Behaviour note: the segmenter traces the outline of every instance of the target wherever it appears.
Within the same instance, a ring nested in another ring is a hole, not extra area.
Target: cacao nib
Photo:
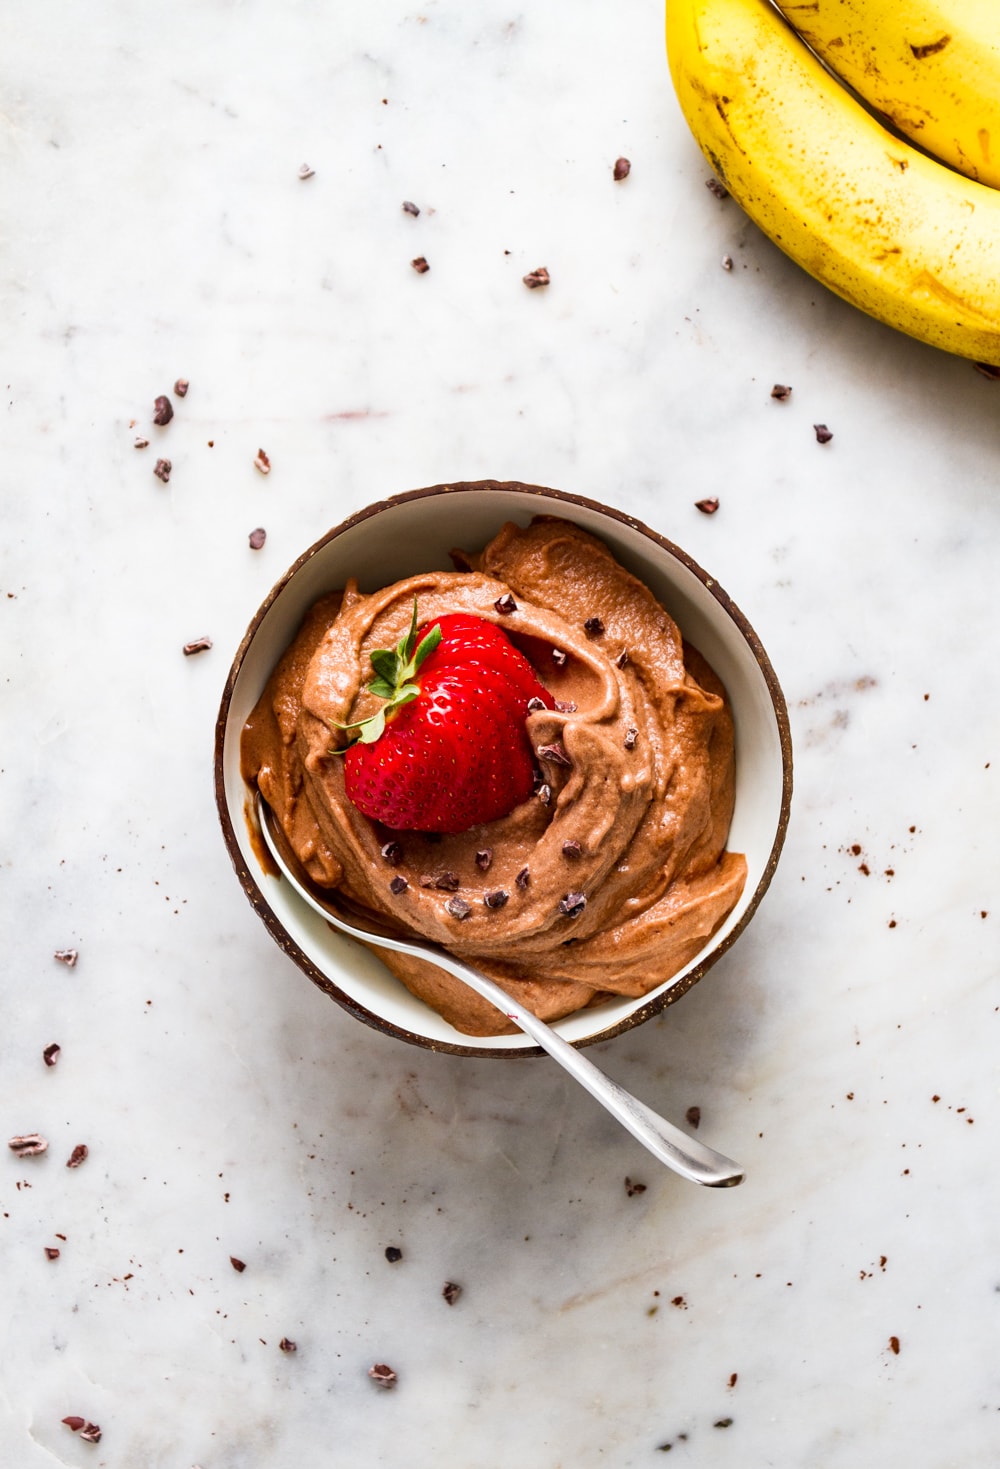
[[[615,162],[613,169],[613,178],[616,182],[621,181],[628,177],[630,173],[631,167],[630,161],[624,157],[619,157]]]
[[[259,550],[264,546],[266,539],[266,530],[262,527],[258,527],[251,532],[248,539],[250,548],[254,550]]]
[[[56,1261],[60,1256],[60,1251],[58,1247],[51,1247],[47,1246],[43,1248],[46,1256],[50,1261]]]
[[[86,1144],[81,1143],[74,1147],[66,1164],[67,1168],[75,1169],[81,1166],[89,1155],[89,1149]]]
[[[586,619],[583,625],[586,634],[588,638],[595,639],[602,637],[605,631],[605,625],[600,617],[594,616]]]
[[[631,1197],[646,1191],[647,1185],[637,1181],[633,1181],[630,1177],[626,1176],[624,1184],[627,1195]]]
[[[58,1043],[53,1042],[45,1047],[42,1054],[44,1062],[47,1067],[55,1067],[61,1052],[61,1048]]]
[[[269,456],[263,448],[259,448],[253,462],[258,471],[265,476],[269,474],[271,470],[271,462]]]
[[[518,888],[524,890],[530,885],[530,870],[526,865],[518,873],[515,879],[515,883]]]
[[[413,217],[418,217],[420,213],[419,207],[411,201],[407,200],[402,202],[402,210]]]
[[[382,1363],[377,1363],[368,1369],[368,1375],[378,1386],[384,1389],[390,1389],[394,1387],[398,1380],[397,1374],[389,1365]]]
[[[523,277],[523,283],[530,289],[536,289],[550,285],[550,276],[546,267],[539,267]]]
[[[568,656],[565,651],[553,647],[551,655],[553,663],[557,668],[565,668],[568,659]]]
[[[572,892],[565,895],[560,901],[558,906],[561,913],[569,917],[575,917],[580,916],[586,907],[587,899],[585,894],[581,892]]]
[[[210,649],[213,647],[211,639],[206,636],[191,641],[183,646],[182,651],[185,656],[191,656]]]
[[[153,473],[159,479],[165,484],[169,482],[172,469],[172,461],[164,458],[158,458],[155,463]]]
[[[510,615],[517,611],[517,605],[513,596],[508,592],[503,595],[495,601],[494,608],[499,615],[506,616]]]
[[[787,401],[790,397],[792,393],[792,387],[784,384],[775,384],[771,390],[770,396],[774,399],[780,401]]]
[[[392,879],[389,885],[389,890],[394,896],[398,896],[407,890],[409,886],[407,879],[401,875],[396,874]]]
[[[699,500],[695,502],[695,507],[704,514],[711,515],[717,512],[721,503],[717,497],[711,497]]]
[[[537,788],[535,793],[538,799],[543,805],[547,806],[551,803],[552,795],[551,785],[543,781]]]
[[[58,961],[70,968],[74,967],[78,960],[78,951],[75,949],[55,950],[53,957]]]
[[[159,426],[166,426],[174,416],[174,410],[169,398],[162,394],[155,399],[152,422]]]
[[[562,847],[562,855],[569,860],[579,860],[582,856],[582,847],[580,842],[575,839],[568,839],[563,842]]]
[[[638,739],[638,730],[634,727],[629,727],[626,732],[624,738],[624,747],[628,750],[634,750]]]
[[[547,707],[542,699],[534,695],[528,702],[527,707],[528,712],[539,712],[544,711]]]
[[[502,908],[507,902],[509,898],[509,893],[502,889],[496,889],[485,894],[483,899],[485,906],[493,910]]]
[[[449,1306],[453,1306],[462,1294],[462,1288],[459,1284],[450,1281],[445,1283],[442,1289],[442,1295],[444,1299]]]
[[[422,274],[428,272],[430,267],[425,257],[421,256],[411,260],[411,267],[418,273]]]
[[[455,896],[447,900],[445,906],[447,910],[452,916],[458,920],[463,920],[468,918],[471,912],[471,906],[465,899],[460,896]]]
[[[561,741],[556,741],[550,744],[541,745],[536,748],[536,753],[539,759],[548,761],[561,766],[570,767],[573,763]]]
[[[237,1257],[230,1256],[230,1262],[233,1269],[238,1273],[243,1273],[246,1268],[246,1263]]]
[[[490,868],[493,858],[493,848],[485,848],[476,852],[475,857],[476,866],[481,871],[486,872]]]
[[[627,650],[623,649],[615,661],[616,666],[620,669],[624,668],[629,662],[629,654]]]
[[[398,866],[403,856],[403,851],[399,842],[395,840],[390,840],[381,847],[380,854],[383,860],[392,866]]]
[[[385,1250],[385,1259],[391,1263],[395,1263],[402,1259],[403,1253],[399,1247],[395,1246],[388,1246]]]
[[[725,199],[729,197],[728,191],[720,181],[713,176],[705,180],[706,186],[713,195],[720,199]]]
[[[315,175],[315,170],[307,163],[303,163],[298,170],[298,177],[302,182],[307,180]]]
[[[188,380],[183,378],[179,378],[175,381],[174,388],[175,394],[181,399],[185,398],[189,390],[190,384]]]
[[[38,1133],[16,1136],[8,1140],[8,1146],[12,1152],[21,1157],[28,1157],[41,1155],[48,1149],[48,1141]]]
[[[578,705],[573,701],[554,700],[554,707],[557,712],[569,714],[577,711]]]
[[[286,1354],[293,1354],[297,1352],[297,1342],[284,1336],[279,1343],[279,1350]]]
[[[825,444],[832,440],[833,434],[825,424],[815,424],[814,427],[815,436],[818,443]]]

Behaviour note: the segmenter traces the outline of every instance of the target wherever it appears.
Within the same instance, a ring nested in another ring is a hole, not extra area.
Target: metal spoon
[[[329,899],[319,900],[293,872],[278,845],[272,829],[270,808],[258,793],[256,807],[261,832],[278,869],[299,897],[335,928],[364,943],[423,958],[461,980],[498,1009],[575,1078],[594,1097],[661,1162],[688,1180],[710,1187],[737,1186],[744,1178],[744,1170],[732,1161],[678,1129],[609,1078],[583,1054],[485,975],[431,941],[390,937],[362,927],[355,916],[347,921]]]

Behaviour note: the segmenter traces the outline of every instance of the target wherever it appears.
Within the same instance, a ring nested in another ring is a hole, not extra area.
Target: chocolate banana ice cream
[[[645,586],[617,562],[603,543],[565,520],[540,516],[525,529],[509,522],[480,553],[457,558],[468,569],[415,575],[370,595],[351,584],[314,605],[271,677],[242,733],[242,769],[276,814],[288,845],[313,883],[378,919],[388,931],[434,939],[489,974],[538,1015],[550,1021],[615,995],[642,996],[670,978],[701,950],[740,898],[746,876],[746,859],[725,849],[734,800],[734,730],[724,686]],[[422,622],[460,611],[498,623],[531,663],[556,706],[527,713],[527,730],[539,763],[535,793],[507,816],[455,835],[437,837],[390,830],[359,813],[344,794],[343,727],[372,713],[370,653],[397,644],[410,622],[415,597]],[[483,1036],[510,1032],[511,1022],[452,977],[420,960],[379,950],[380,958],[406,986],[464,1034]]]

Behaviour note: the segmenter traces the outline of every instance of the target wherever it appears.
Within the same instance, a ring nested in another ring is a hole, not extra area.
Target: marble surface
[[[177,0],[171,7],[18,2],[0,20],[0,148],[6,204],[0,247],[5,398],[2,578],[4,1007],[0,1083],[5,1136],[42,1132],[48,1153],[1,1160],[0,1458],[23,1469],[70,1465],[221,1469],[315,1465],[555,1469],[676,1465],[992,1467],[1000,1453],[997,858],[1000,383],[868,320],[809,281],[705,184],[707,172],[672,99],[657,5],[376,0],[348,8],[291,0]],[[212,796],[212,729],[228,665],[255,607],[300,551],[347,514],[387,494],[453,478],[520,478],[611,502],[677,541],[717,577],[760,633],[789,699],[797,768],[792,823],[775,881],[750,929],[704,982],[656,1021],[591,1053],[630,1088],[677,1121],[699,1106],[701,1135],[747,1165],[740,1189],[704,1192],[666,1173],[547,1061],[486,1062],[429,1054],[370,1032],[313,989],[272,944],[234,881]],[[60,1423],[73,1413],[101,1426],[94,1444]],[[159,393],[177,410],[165,429],[149,422]],[[392,1392],[369,1380],[374,1362],[399,1374]],[[529,292],[521,277],[542,265],[552,284]]]

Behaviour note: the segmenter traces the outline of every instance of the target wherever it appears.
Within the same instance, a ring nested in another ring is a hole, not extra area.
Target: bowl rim
[[[793,778],[792,740],[786,701],[768,655],[750,622],[720,585],[686,551],[637,518],[614,507],[574,493],[516,481],[481,480],[450,482],[401,492],[363,507],[330,529],[303,551],[272,587],[251,620],[233,658],[223,689],[215,727],[213,766],[216,805],[226,847],[243,892],[277,946],[320,988],[353,1016],[379,1032],[435,1052],[489,1059],[515,1059],[546,1054],[537,1046],[516,1048],[476,1047],[434,1039],[388,1021],[345,992],[298,946],[268,903],[254,873],[244,860],[226,793],[223,757],[231,704],[248,650],[270,609],[299,570],[333,540],[367,520],[405,503],[451,493],[488,492],[527,494],[597,513],[641,534],[660,547],[697,578],[739,630],[762,674],[776,723],[782,766],[781,796],[778,819],[771,848],[754,891],[740,919],[697,965],[663,992],[604,1030],[572,1042],[579,1049],[609,1040],[646,1022],[691,989],[735,943],[757,911],[776,869],[789,824]]]

